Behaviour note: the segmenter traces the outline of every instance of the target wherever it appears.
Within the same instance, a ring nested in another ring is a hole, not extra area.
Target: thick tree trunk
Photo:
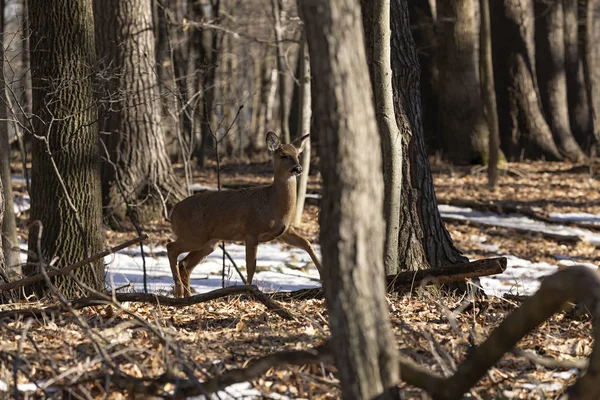
[[[320,132],[321,169],[323,176],[323,196],[320,219],[321,231],[328,234],[320,236],[325,266],[324,284],[337,365],[344,399],[392,398],[398,374],[396,347],[393,339],[385,297],[384,272],[382,259],[384,234],[383,207],[383,185],[379,138],[371,99],[372,95],[364,49],[359,0],[300,0],[300,13],[304,22],[309,46],[314,93],[315,126]]]
[[[67,266],[99,251],[103,245],[99,146],[96,104],[93,99],[94,86],[93,77],[97,59],[94,47],[94,23],[91,3],[86,0],[72,0],[67,8],[62,0],[29,0],[29,16],[32,46],[31,67],[33,94],[33,127],[38,138],[33,139],[31,179],[31,222],[40,221],[41,225],[33,225],[29,233],[29,248],[30,254],[25,274],[29,276],[38,272],[39,254],[46,263],[58,258],[54,266],[58,268]],[[105,278],[103,261],[99,260],[89,266],[76,270],[75,274],[89,286],[97,290],[105,290]],[[74,297],[82,294],[82,290],[69,278],[60,276],[54,279],[56,285],[66,296]]]
[[[588,103],[587,92],[586,92],[582,58],[580,54],[580,47],[579,42],[584,38],[579,36],[578,5],[578,0],[562,0],[564,17],[565,68],[566,79],[567,83],[567,95],[570,125],[572,133],[582,149],[589,151],[593,129],[593,123]]]
[[[20,260],[19,255],[19,251],[13,251],[11,246],[18,246],[18,238],[16,228],[16,223],[13,204],[13,193],[11,184],[10,155],[10,149],[8,133],[7,112],[7,103],[5,83],[3,64],[0,70],[0,177],[5,184],[3,190],[5,207],[4,216],[0,220],[2,224],[1,234],[2,232],[1,246],[4,251],[4,259],[11,275],[19,275],[18,269]],[[4,34],[4,13],[0,17],[0,37],[3,38]],[[5,0],[0,0],[0,10],[4,10],[5,6]],[[0,59],[4,60],[4,47],[0,48]]]
[[[454,246],[438,211],[431,173],[423,139],[423,127],[419,87],[420,73],[415,44],[411,35],[408,13],[407,0],[391,0],[391,13],[392,81],[396,121],[402,135],[402,174],[401,207],[398,260],[398,270],[414,270],[428,266],[435,267],[462,262],[466,260]]]
[[[486,117],[489,133],[489,151],[488,174],[488,183],[491,188],[496,188],[498,177],[498,165],[500,154],[500,143],[498,127],[498,116],[496,106],[496,99],[493,69],[492,48],[490,18],[489,0],[480,0],[480,11],[481,15],[480,34],[480,68],[482,101],[484,105],[484,113]]]
[[[391,57],[390,6],[389,0],[361,0],[362,7],[363,25],[365,32],[365,47],[373,91],[375,111],[379,134],[381,139],[384,182],[384,218],[386,226],[384,253],[384,264],[386,275],[394,274],[398,267],[398,243],[400,228],[400,222],[402,175],[402,137],[396,121],[392,85]]]
[[[308,49],[304,32],[302,34],[300,47],[298,53],[299,64],[298,73],[299,85],[298,83],[297,126],[295,137],[301,137],[310,133],[311,127],[312,106],[311,99],[311,84],[310,63]],[[296,210],[294,218],[294,224],[299,225],[302,219],[306,195],[308,179],[310,170],[311,148],[311,139],[307,140],[303,151],[300,156],[300,161],[304,172],[298,177],[297,191]]]
[[[416,45],[421,74],[420,85],[422,108],[423,133],[427,151],[431,154],[441,151],[443,147],[441,131],[439,100],[439,69],[437,59],[439,45],[436,32],[438,24],[436,11],[432,4],[436,0],[412,0],[408,3],[412,34]]]
[[[537,74],[543,108],[557,146],[562,155],[573,162],[578,162],[585,158],[570,129],[569,112],[569,106],[567,100],[567,86],[565,72],[564,20],[562,5],[562,0],[535,0],[535,31]]]
[[[125,221],[126,210],[123,195],[134,211],[136,220],[145,223],[160,218],[165,207],[176,203],[185,196],[186,190],[175,177],[165,147],[162,127],[160,123],[160,113],[161,107],[155,71],[155,45],[152,28],[152,15],[150,2],[145,0],[93,0],[96,23],[97,51],[101,58],[100,63],[104,76],[100,120],[102,137],[111,158],[103,163],[103,192],[105,209],[110,220],[118,225]]]
[[[447,0],[438,2],[438,28],[439,54],[438,58],[441,124],[445,158],[456,164],[470,164],[487,162],[488,157],[488,143],[489,133],[484,116],[480,93],[478,54],[478,22],[476,12],[477,0]]]
[[[586,84],[586,91],[588,99],[588,106],[592,117],[593,135],[587,139],[586,143],[590,146],[594,146],[596,154],[598,154],[600,143],[600,46],[597,45],[600,43],[600,0],[586,0],[581,8],[584,22],[583,59],[584,73],[584,77]]]
[[[491,2],[492,28],[493,51],[497,101],[503,152],[511,160],[517,160],[523,157],[536,159],[559,160],[563,158],[556,146],[552,134],[543,114],[538,90],[535,65],[533,0],[504,0]]]

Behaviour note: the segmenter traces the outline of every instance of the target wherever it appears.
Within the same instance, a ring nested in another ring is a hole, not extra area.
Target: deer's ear
[[[273,152],[279,147],[281,143],[279,138],[274,132],[270,131],[267,133],[266,140],[267,146],[270,151]]]
[[[299,152],[302,152],[304,150],[307,140],[309,140],[310,136],[310,134],[308,134],[301,137],[295,139],[291,144],[298,149]]]

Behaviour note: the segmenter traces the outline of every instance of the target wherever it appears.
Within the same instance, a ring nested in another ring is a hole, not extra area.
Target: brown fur
[[[246,245],[246,258],[248,278],[247,284],[251,284],[256,266],[256,252],[258,243],[270,241],[276,238],[307,251],[321,273],[321,265],[309,242],[291,229],[291,223],[296,205],[296,177],[302,170],[298,158],[309,135],[297,139],[291,144],[280,144],[279,137],[270,131],[267,136],[268,147],[273,152],[274,172],[274,182],[269,186],[246,189],[199,193],[185,199],[175,206],[171,215],[171,227],[177,239],[167,245],[169,260],[175,284],[175,293],[177,297],[190,296],[190,275],[195,266],[210,254],[216,248],[218,241],[244,241]],[[177,258],[182,252],[191,252],[177,265]]]

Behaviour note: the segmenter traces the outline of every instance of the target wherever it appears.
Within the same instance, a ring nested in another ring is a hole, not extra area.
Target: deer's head
[[[303,169],[299,162],[298,156],[304,149],[305,144],[310,135],[306,135],[298,138],[289,144],[282,144],[278,136],[272,132],[268,132],[266,139],[268,149],[273,153],[274,170],[275,176],[287,178],[301,174]]]

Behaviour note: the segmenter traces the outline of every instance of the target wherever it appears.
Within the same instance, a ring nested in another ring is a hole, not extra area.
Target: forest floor
[[[323,300],[285,301],[282,306],[296,317],[287,321],[244,294],[183,307],[158,306],[139,303],[123,303],[120,309],[114,306],[96,306],[57,315],[48,315],[34,319],[0,319],[0,399],[16,375],[21,391],[35,397],[72,395],[76,398],[103,397],[114,399],[128,397],[127,384],[115,378],[106,361],[112,361],[122,371],[136,378],[158,377],[167,372],[183,377],[187,366],[201,381],[230,369],[244,367],[249,360],[279,351],[308,349],[320,345],[329,335],[326,309]],[[518,207],[527,215],[548,219],[553,215],[586,213],[582,221],[590,231],[600,230],[591,217],[600,217],[600,182],[590,166],[542,162],[509,164],[509,172],[501,172],[498,189],[491,191],[487,188],[485,171],[439,164],[432,165],[438,203],[500,213]],[[480,344],[519,302],[495,296],[480,300],[463,310],[468,300],[452,295],[442,297],[435,288],[388,296],[391,317],[399,351],[441,375],[450,374],[466,355],[471,343]],[[554,316],[519,343],[518,348],[536,355],[562,361],[563,365],[550,368],[538,365],[522,354],[507,354],[466,397],[473,398],[557,398],[577,378],[578,370],[564,362],[585,359],[591,353],[591,320],[565,310]],[[593,243],[568,236],[547,235],[534,231],[480,224],[449,218],[445,224],[456,246],[472,259],[511,255],[534,262],[558,264],[566,259],[578,263],[599,265],[600,249]],[[270,368],[262,377],[218,393],[220,398],[339,398],[340,392],[333,365]],[[222,186],[230,188],[270,183],[271,171],[268,163],[225,163],[221,172]],[[319,240],[317,201],[309,200],[300,229],[314,243]],[[153,242],[165,245],[169,238],[168,225],[161,222],[143,227]],[[214,188],[216,175],[210,169],[194,173],[193,182]],[[134,232],[108,231],[107,237],[109,244],[117,244],[136,236]],[[423,398],[423,392],[402,384],[402,398]],[[0,306],[0,311],[18,308],[48,306],[46,302]],[[318,194],[320,190],[319,176],[312,173],[308,193]],[[21,238],[25,238],[27,212],[22,212],[18,220]],[[24,194],[23,182],[12,182],[17,193]],[[160,383],[160,389],[168,393],[173,385]],[[98,343],[105,351],[98,352]]]

